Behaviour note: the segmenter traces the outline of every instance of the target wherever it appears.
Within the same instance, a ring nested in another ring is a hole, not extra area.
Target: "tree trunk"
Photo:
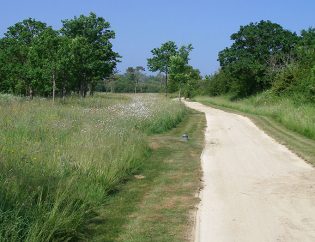
[[[85,98],[87,94],[88,88],[86,81],[85,79],[83,87],[83,97]]]
[[[85,75],[84,74],[80,74],[79,77],[80,77],[79,88],[79,92],[80,98],[83,98],[84,92],[84,84],[85,78],[84,80]]]
[[[53,85],[53,92],[52,90],[53,104],[55,101],[55,95],[56,83],[55,76],[55,72],[54,70],[52,75]]]
[[[181,101],[181,86],[179,89],[179,101]]]
[[[89,91],[90,96],[93,96],[95,91],[95,85],[94,84],[90,84],[90,93]]]
[[[158,92],[162,93],[163,83],[163,78],[160,78],[160,91]]]
[[[65,73],[64,72],[63,70],[62,75],[62,89],[61,96],[62,94],[62,99],[65,100],[66,92],[66,79],[67,77]]]
[[[81,98],[83,97],[83,85],[81,81],[80,85],[80,89],[79,93]]]
[[[62,95],[62,99],[65,100],[66,91],[65,86],[64,84],[63,86]]]
[[[33,98],[33,90],[31,86],[29,89],[29,96],[32,101]]]
[[[64,74],[63,76],[63,80],[62,95],[62,99],[65,100],[66,90],[66,82]]]
[[[168,90],[168,69],[166,69],[165,75],[166,73],[165,80],[165,96],[167,96],[168,92],[167,88]]]

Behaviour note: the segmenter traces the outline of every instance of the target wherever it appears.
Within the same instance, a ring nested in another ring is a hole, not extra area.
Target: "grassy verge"
[[[122,95],[99,94],[85,99],[75,98],[69,98],[64,101],[60,100],[53,104],[50,100],[42,99],[28,100],[7,95],[0,95],[0,233],[0,241],[61,241],[85,239],[87,231],[85,227],[116,188],[140,168],[150,153],[147,138],[148,134],[164,132],[176,126],[185,117],[186,109],[180,104],[158,95]]]
[[[315,107],[309,104],[301,104],[286,98],[278,98],[272,97],[265,93],[254,97],[237,101],[230,101],[228,96],[214,97],[196,97],[195,100],[207,105],[224,110],[226,111],[244,115],[251,119],[268,134],[279,142],[285,145],[294,152],[307,161],[315,166]]]
[[[94,235],[90,241],[188,241],[192,233],[193,222],[195,207],[198,199],[194,196],[200,185],[200,156],[203,146],[205,119],[204,115],[191,110],[188,117],[176,128],[162,135],[155,135],[150,138],[151,156],[146,161],[137,176],[123,186],[119,191],[110,197],[105,208],[97,219],[90,224],[90,233]],[[190,140],[186,142],[181,141],[180,136],[186,132],[190,135]]]

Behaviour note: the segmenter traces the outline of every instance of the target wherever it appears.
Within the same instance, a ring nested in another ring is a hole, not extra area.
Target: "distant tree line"
[[[121,74],[115,73],[111,75],[107,78],[102,81],[104,82],[99,82],[96,89],[98,91],[104,92],[127,93],[156,93],[164,91],[162,87],[164,84],[164,77],[161,73],[155,76],[144,74],[145,68],[141,66],[137,66],[135,67],[128,67],[125,72],[126,73]]]
[[[231,35],[232,45],[219,53],[220,70],[216,73],[207,77],[203,83],[200,92],[204,94],[219,95],[228,93],[233,94],[235,98],[240,98],[255,94],[266,90],[270,90],[277,95],[295,95],[302,99],[310,101],[315,101],[315,28],[310,28],[306,30],[302,30],[300,35],[285,29],[278,24],[267,21],[261,21],[257,23],[251,23],[245,26],[241,26],[238,32]]]
[[[30,18],[17,23],[9,28],[0,41],[0,92],[10,93],[18,95],[24,95],[32,97],[35,95],[55,97],[57,95],[63,97],[74,92],[79,94],[84,98],[88,92],[92,95],[99,81],[106,79],[113,73],[120,58],[119,54],[113,51],[111,42],[115,37],[114,31],[110,29],[110,24],[101,17],[97,17],[93,12],[87,16],[81,15],[72,19],[62,21],[63,25],[60,30],[56,30],[44,23]]]

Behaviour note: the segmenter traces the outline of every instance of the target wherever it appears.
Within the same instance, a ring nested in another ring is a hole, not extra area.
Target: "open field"
[[[304,104],[297,102],[295,102],[291,99],[281,98],[277,98],[262,94],[262,95],[255,96],[237,101],[230,101],[228,96],[211,97],[199,96],[194,99],[204,104],[230,112],[238,113],[248,117],[267,133],[281,143],[285,145],[297,154],[315,166],[315,107],[310,104]]]
[[[64,101],[59,100],[54,104],[49,100],[37,98],[31,101],[7,95],[0,96],[0,170],[0,241],[37,241],[83,239],[86,235],[86,226],[99,210],[107,199],[109,194],[122,182],[141,167],[144,161],[150,155],[150,150],[147,140],[148,135],[163,132],[174,127],[184,118],[186,110],[182,105],[157,95],[125,95],[98,94],[85,99],[69,98]]]

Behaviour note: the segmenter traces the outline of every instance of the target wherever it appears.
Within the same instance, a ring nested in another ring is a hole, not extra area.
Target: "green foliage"
[[[63,96],[72,92],[78,92],[84,97],[89,90],[92,95],[98,81],[110,76],[113,72],[120,56],[112,50],[111,40],[115,38],[115,34],[110,28],[110,24],[102,18],[92,13],[87,16],[74,17],[74,19],[62,21],[63,25],[60,31],[56,31],[49,27],[44,23],[31,19],[24,20],[8,28],[4,38],[0,39],[0,92],[11,93],[21,95],[29,95],[32,99],[33,95],[50,96],[56,93]]]
[[[231,40],[234,41],[231,47],[225,49],[219,53],[219,59],[221,67],[230,78],[230,85],[232,90],[236,96],[247,96],[261,91],[270,88],[272,84],[272,80],[267,75],[269,68],[276,68],[284,64],[287,59],[293,56],[292,50],[296,45],[298,41],[296,34],[284,29],[280,25],[267,21],[262,21],[258,23],[251,23],[245,26],[241,26],[239,31],[231,35]]]
[[[128,67],[126,71],[126,76],[129,81],[134,84],[134,92],[137,93],[137,89],[140,81],[144,80],[143,79],[142,77],[143,77],[142,71],[145,71],[145,68],[141,66],[138,66],[134,68],[132,67]]]
[[[5,33],[5,37],[0,41],[2,55],[1,74],[3,77],[2,81],[6,83],[2,92],[12,92],[18,94],[29,94],[32,98],[34,86],[35,88],[40,75],[40,68],[34,68],[34,63],[38,61],[34,57],[33,49],[36,44],[36,40],[41,37],[47,28],[46,24],[43,23],[30,18],[17,23],[13,26],[9,27],[7,32]]]
[[[153,56],[153,57],[148,59],[148,67],[150,71],[154,72],[159,71],[163,73],[168,73],[170,65],[170,58],[175,55],[177,54],[178,47],[177,46],[174,41],[169,41],[167,42],[162,44],[160,48],[154,48],[151,52]]]
[[[110,29],[110,24],[100,17],[97,17],[93,12],[88,16],[82,15],[71,20],[64,20],[61,32],[66,37],[71,39],[70,48],[70,62],[73,69],[72,75],[78,82],[77,90],[80,90],[81,95],[84,97],[89,89],[93,93],[96,86],[96,81],[101,80],[109,76],[115,68],[119,55],[112,50],[112,45],[110,40],[115,38],[115,33]]]
[[[179,50],[176,55],[170,57],[170,85],[169,89],[171,92],[175,92],[176,90],[180,91],[190,78],[189,75],[189,71],[190,67],[188,64],[189,58],[189,54],[192,50],[193,49],[192,45],[187,45],[189,46],[182,46]]]
[[[97,90],[100,91],[116,93],[158,93],[162,91],[162,86],[164,77],[160,74],[156,76],[148,75],[142,72],[144,68],[140,66],[134,67],[129,67],[124,74],[116,74],[111,76],[104,81],[98,83]]]
[[[231,35],[233,42],[232,46],[223,50],[219,54],[219,58],[221,69],[215,74],[207,77],[201,86],[199,93],[214,96],[220,95],[228,93],[235,99],[252,95],[270,89],[272,93],[279,96],[290,97],[294,100],[302,100],[305,102],[315,102],[315,80],[314,76],[315,64],[315,29],[302,30],[301,35],[297,36],[296,34],[284,29],[280,25],[267,21],[261,21],[258,23],[251,23],[245,26],[241,26],[239,31]]]
[[[151,52],[153,56],[152,58],[148,58],[147,61],[148,69],[153,72],[159,71],[160,72],[165,74],[165,93],[167,93],[168,89],[168,76],[171,62],[170,64],[171,57],[176,55],[178,50],[178,48],[174,41],[169,41],[167,42],[162,44],[160,48],[154,48]]]
[[[224,71],[222,71],[222,70],[218,72],[213,74],[214,75],[207,76],[201,86],[200,94],[204,95],[217,96],[219,95],[228,93],[230,90],[230,83],[228,82],[228,78]]]
[[[194,69],[192,66],[188,66],[186,70],[187,80],[183,87],[183,96],[186,98],[190,98],[198,94],[198,91],[200,87],[200,83],[202,78],[198,69]]]
[[[150,71],[159,71],[165,74],[166,79],[165,82],[165,88],[166,92],[174,92],[179,91],[179,97],[183,92],[186,97],[190,97],[196,93],[198,88],[198,82],[201,79],[199,70],[194,69],[188,64],[189,60],[189,55],[193,48],[191,44],[178,48],[174,42],[170,41],[163,44],[160,48],[156,48],[151,51],[153,56],[153,57],[148,59],[148,66]]]

